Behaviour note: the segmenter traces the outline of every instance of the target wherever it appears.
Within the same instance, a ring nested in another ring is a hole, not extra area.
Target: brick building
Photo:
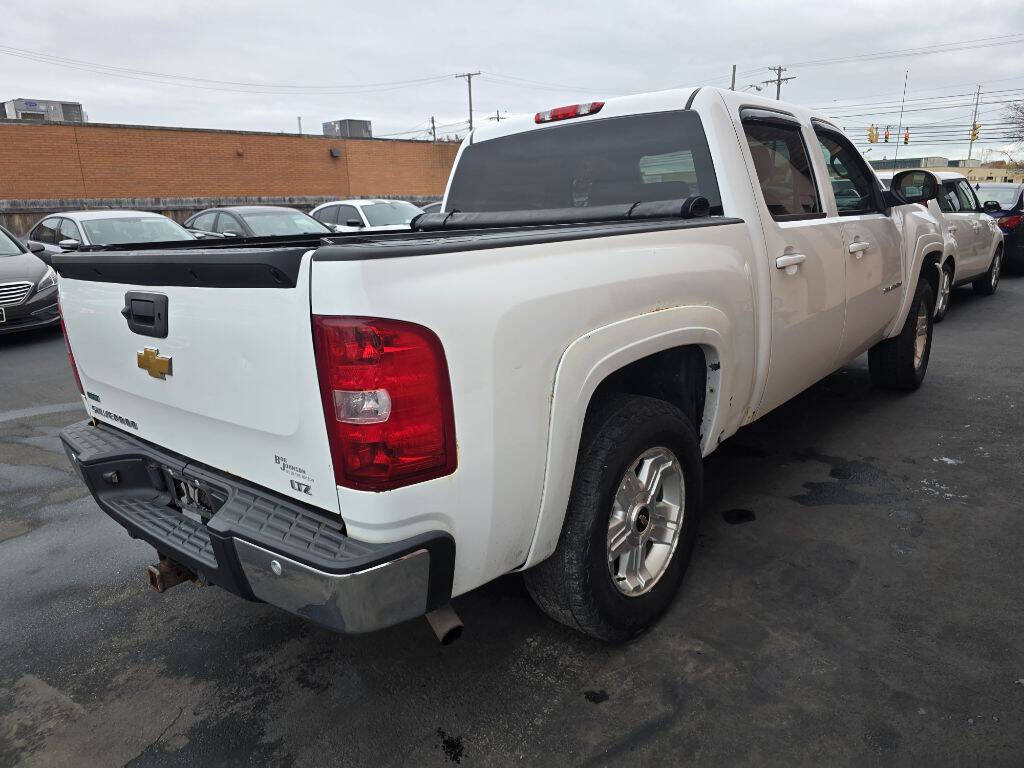
[[[321,201],[347,197],[392,197],[422,201],[441,197],[459,145],[405,140],[361,139],[252,132],[97,124],[42,124],[0,120],[0,221],[19,233],[42,214],[63,209],[121,207],[157,210],[182,220],[194,211],[210,205],[255,202],[288,204],[307,209]]]

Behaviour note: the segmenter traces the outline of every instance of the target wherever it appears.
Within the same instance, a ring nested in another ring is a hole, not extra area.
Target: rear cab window
[[[688,109],[573,122],[569,120],[538,129],[473,143],[464,149],[455,171],[445,210],[468,212],[488,212],[582,208],[680,199],[696,195],[708,198],[713,216],[723,214],[720,193],[704,130],[698,114]]]
[[[825,217],[800,124],[794,119],[777,118],[768,113],[762,118],[760,110],[750,110],[756,117],[743,116],[742,124],[763,197],[769,212],[776,221],[783,221]]]

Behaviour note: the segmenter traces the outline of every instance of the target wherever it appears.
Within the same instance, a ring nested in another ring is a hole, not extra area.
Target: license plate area
[[[205,525],[226,501],[228,495],[226,491],[197,478],[189,476],[174,469],[162,467],[171,498],[171,505],[179,509],[184,516]]]

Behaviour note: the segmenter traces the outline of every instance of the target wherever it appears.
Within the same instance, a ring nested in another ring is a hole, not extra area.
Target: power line
[[[1024,33],[1014,33],[1014,34],[963,41],[959,41],[933,44],[921,47],[868,53],[842,57],[811,60],[800,62],[790,62],[789,67],[810,67],[884,59],[910,56],[914,56],[1017,44],[1024,42]]]

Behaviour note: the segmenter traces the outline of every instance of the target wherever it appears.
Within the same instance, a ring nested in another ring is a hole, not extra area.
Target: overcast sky
[[[831,111],[859,144],[869,123],[897,125],[904,73],[909,68],[905,121],[913,139],[900,155],[966,156],[966,144],[926,144],[923,135],[946,126],[967,128],[972,110],[974,85],[1002,93],[982,97],[982,135],[991,121],[1003,119],[1000,100],[1024,96],[1024,39],[1013,45],[827,65],[806,62],[994,37],[1024,30],[1024,3],[1000,2],[708,2],[555,2],[551,0],[457,3],[442,0],[370,2],[290,2],[103,0],[43,3],[22,1],[5,4],[0,61],[0,100],[17,97],[82,101],[91,121],[294,132],[299,115],[306,133],[319,133],[322,121],[348,117],[372,120],[376,136],[424,129],[431,114],[450,131],[460,129],[467,116],[466,85],[454,73],[479,70],[485,74],[474,80],[474,113],[478,122],[500,112],[523,113],[591,98],[695,84],[729,85],[730,65],[738,64],[741,88],[770,78],[769,66],[783,64],[796,79],[783,85],[783,99]],[[9,55],[12,47],[62,58],[76,69]],[[123,76],[99,73],[73,60],[104,65]],[[878,145],[868,157],[891,156],[894,145]],[[944,97],[941,111],[922,111],[932,97]],[[140,72],[176,76],[173,81]]]

